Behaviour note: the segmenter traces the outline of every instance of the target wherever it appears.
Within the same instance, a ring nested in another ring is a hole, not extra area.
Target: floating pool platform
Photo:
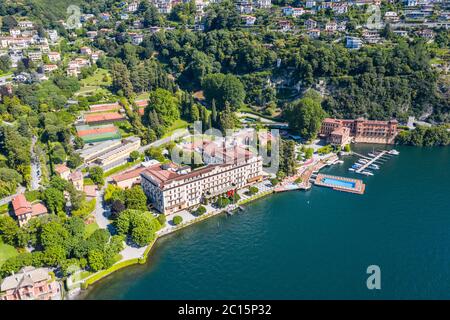
[[[365,185],[362,180],[344,177],[329,175],[318,173],[314,181],[314,184],[320,186],[327,187],[331,188],[335,190],[353,193],[360,194],[364,194],[365,189]]]

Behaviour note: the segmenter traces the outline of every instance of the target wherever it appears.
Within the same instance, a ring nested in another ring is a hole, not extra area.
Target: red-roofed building
[[[97,193],[97,187],[94,185],[85,185],[83,189],[86,195],[86,197],[88,201],[94,199],[96,197]]]
[[[59,164],[55,166],[55,171],[58,175],[60,177],[65,180],[69,180],[70,172],[71,172],[69,168],[65,165],[63,164]]]
[[[262,179],[262,158],[242,148],[236,148],[232,147],[229,151],[222,151],[218,148],[213,150],[203,151],[204,161],[211,164],[201,168],[191,171],[190,167],[180,167],[172,163],[168,164],[157,164],[149,167],[141,173],[141,184],[144,191],[154,207],[159,211],[165,214],[169,214],[198,205],[201,203],[211,201],[231,190],[236,190]],[[218,159],[223,159],[225,162],[220,163]],[[204,156],[207,152],[210,158]],[[209,144],[204,148],[209,148]]]
[[[83,175],[81,171],[74,171],[74,172],[70,174],[69,179],[72,183],[74,185],[75,189],[79,191],[83,191],[83,183],[84,183],[83,179]]]
[[[144,99],[145,100],[141,100],[135,101],[136,106],[138,107],[138,112],[140,116],[144,115],[144,111],[145,109],[148,105],[148,100]]]
[[[382,121],[376,120],[368,120],[361,118],[355,120],[349,119],[338,119],[326,118],[322,123],[320,135],[324,138],[326,138],[328,142],[338,144],[339,138],[338,139],[339,134],[343,139],[341,144],[348,141],[346,141],[347,130],[339,129],[344,127],[348,129],[349,140],[353,139],[355,142],[364,143],[373,143],[390,144],[394,143],[395,138],[398,132],[397,127],[398,123],[397,120]]]
[[[24,194],[20,194],[14,198],[13,197],[12,203],[14,214],[17,218],[20,226],[24,225],[32,218],[41,216],[48,213],[47,209],[42,203],[38,203],[32,204],[26,200]]]
[[[133,185],[140,184],[141,178],[140,174],[145,170],[146,170],[146,167],[142,166],[135,169],[127,171],[123,173],[116,175],[112,177],[112,182],[118,186],[119,187],[124,189],[131,188]]]

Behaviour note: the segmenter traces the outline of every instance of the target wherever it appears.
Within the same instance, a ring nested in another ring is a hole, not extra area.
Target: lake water
[[[390,159],[369,178],[347,171],[356,158],[346,157],[345,163],[321,171],[325,173],[364,179],[366,190],[364,195],[341,192],[327,188],[313,187],[309,192],[293,191],[269,196],[247,205],[244,213],[228,216],[224,215],[212,218],[159,240],[150,255],[147,264],[129,267],[114,274],[96,284],[80,297],[87,299],[394,299],[450,298],[450,148],[395,147],[401,154]],[[381,290],[368,290],[366,284],[368,265],[378,265],[381,270]],[[372,151],[372,146],[359,146],[354,150],[366,154]]]

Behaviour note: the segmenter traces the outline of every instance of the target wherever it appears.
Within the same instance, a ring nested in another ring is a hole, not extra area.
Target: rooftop
[[[20,272],[5,278],[1,285],[1,290],[2,292],[18,288],[33,287],[35,283],[43,281],[47,281],[51,279],[48,272],[48,269],[44,268],[39,268],[37,269],[33,267],[29,266],[21,269]]]
[[[24,195],[25,194],[19,194],[19,195],[14,198],[13,197],[12,203],[14,212],[16,216],[19,216],[25,214],[30,213],[32,209],[31,205],[26,199]]]

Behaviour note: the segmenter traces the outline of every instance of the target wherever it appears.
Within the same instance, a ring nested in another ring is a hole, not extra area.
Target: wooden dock
[[[383,150],[376,155],[376,156],[372,158],[364,157],[365,158],[369,161],[367,162],[363,165],[354,171],[357,173],[362,174],[363,174],[362,171],[363,171],[371,165],[376,162],[381,160],[381,158],[389,151]],[[361,156],[360,154],[359,156]]]

